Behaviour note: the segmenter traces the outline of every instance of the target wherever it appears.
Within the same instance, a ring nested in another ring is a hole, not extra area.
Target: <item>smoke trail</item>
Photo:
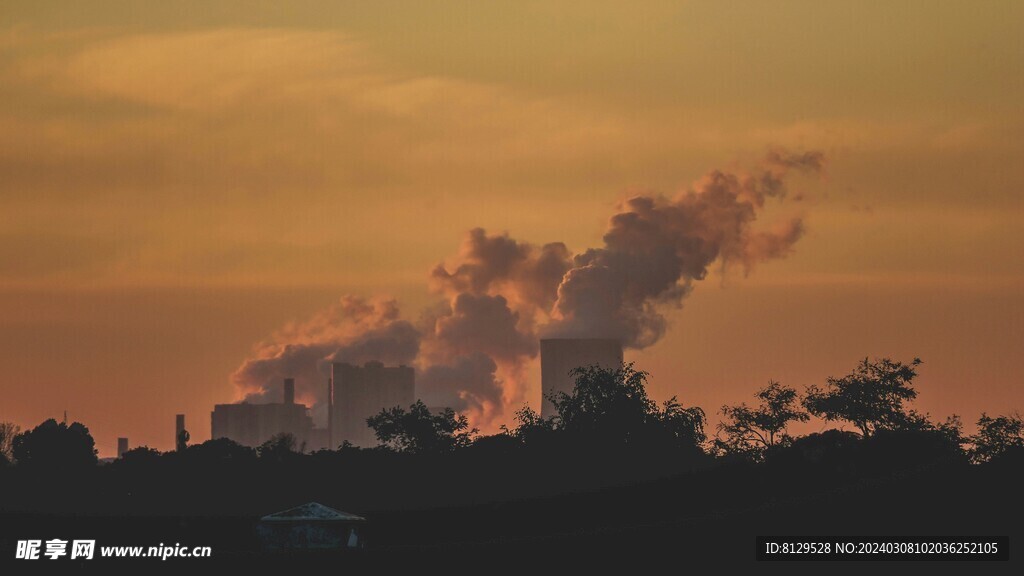
[[[418,395],[429,405],[451,407],[480,423],[491,422],[502,413],[503,382],[496,376],[497,365],[486,353],[474,352],[454,359],[451,363],[431,365],[422,370],[417,376],[416,386]]]
[[[431,275],[433,287],[446,294],[453,295],[464,293],[477,295],[484,294],[502,294],[515,309],[524,314],[524,321],[533,321],[535,313],[549,311],[555,300],[557,288],[566,272],[571,268],[571,255],[567,247],[561,242],[550,243],[539,247],[511,239],[507,234],[489,237],[483,228],[475,228],[468,233],[460,250],[454,270],[449,272],[442,263],[434,269]]]
[[[710,266],[718,260],[724,267],[739,262],[748,274],[758,262],[787,255],[803,233],[803,221],[798,218],[771,230],[755,230],[754,223],[768,199],[782,199],[786,194],[784,178],[789,170],[820,171],[824,159],[819,152],[792,156],[774,150],[756,173],[740,175],[714,171],[672,199],[641,195],[626,200],[610,221],[602,246],[577,255],[558,288],[551,322],[544,330],[545,335],[560,336],[617,338],[629,347],[642,348],[655,344],[667,327],[662,310],[667,306],[679,306],[696,281],[706,278]]]
[[[786,179],[790,172],[817,173],[823,168],[824,158],[818,151],[795,154],[773,149],[756,169],[746,173],[712,171],[673,198],[641,194],[624,201],[610,220],[601,246],[573,255],[561,241],[538,246],[477,228],[468,232],[455,259],[435,267],[429,277],[430,286],[444,299],[423,313],[415,325],[401,318],[395,300],[348,297],[304,322],[287,326],[258,346],[231,378],[248,400],[278,400],[283,377],[295,377],[299,397],[308,402],[322,402],[330,361],[406,363],[417,367],[417,394],[430,404],[449,405],[465,412],[482,430],[494,429],[509,406],[519,406],[525,399],[525,368],[537,356],[539,336],[618,338],[628,347],[641,348],[657,343],[667,328],[666,310],[679,306],[712,265],[739,266],[749,274],[759,262],[787,256],[804,233],[803,219],[797,217],[768,228],[756,224],[768,201],[783,201],[787,195]]]
[[[397,301],[384,298],[369,300],[347,295],[337,303],[319,312],[304,322],[286,325],[268,340],[255,346],[252,355],[232,374],[232,381],[248,402],[281,402],[284,377],[295,377],[297,401],[313,403],[324,399],[331,361],[358,363],[377,360],[390,364],[412,364],[419,352],[421,334],[410,322],[400,319]]]

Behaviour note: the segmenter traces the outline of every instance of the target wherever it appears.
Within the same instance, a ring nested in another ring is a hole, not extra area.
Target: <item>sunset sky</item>
[[[799,389],[848,372],[864,357],[921,358],[917,408],[939,418],[1024,411],[1024,34],[1024,4],[1017,2],[507,2],[234,2],[210,0],[158,3],[100,0],[93,2],[21,2],[0,10],[0,417],[28,428],[64,412],[91,428],[102,457],[114,455],[118,435],[160,449],[172,448],[174,414],[184,412],[194,441],[209,438],[211,405],[241,398],[230,377],[261,342],[330,306],[346,295],[395,297],[411,322],[440,298],[427,281],[438,263],[453,263],[467,232],[476,227],[531,243],[563,242],[575,254],[597,246],[620,202],[636,193],[674,195],[713,170],[743,172],[774,150],[820,151],[826,161],[821,174],[791,174],[786,183],[807,229],[787,257],[744,268],[717,266],[669,316],[670,327],[657,344],[625,355],[651,374],[651,393],[659,401],[673,395],[712,414],[724,403],[746,401],[771,378]],[[539,406],[539,370],[533,361],[526,377],[527,397]]]

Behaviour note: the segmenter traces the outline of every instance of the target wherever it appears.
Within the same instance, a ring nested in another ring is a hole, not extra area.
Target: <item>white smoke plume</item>
[[[644,348],[657,342],[668,327],[665,311],[680,306],[696,282],[705,279],[711,266],[739,266],[749,274],[758,263],[787,256],[804,233],[804,220],[798,216],[773,226],[759,226],[758,218],[768,202],[783,202],[787,196],[786,180],[790,172],[819,173],[825,162],[821,152],[793,154],[773,149],[756,169],[741,174],[714,170],[672,198],[644,194],[624,200],[610,220],[602,245],[573,255],[561,241],[538,246],[477,228],[469,231],[455,259],[435,267],[430,275],[430,286],[445,299],[429,310],[414,324],[401,318],[395,300],[348,297],[304,322],[287,325],[258,347],[231,377],[238,388],[251,401],[278,401],[284,377],[295,377],[298,397],[309,404],[323,402],[330,361],[367,362],[414,365],[417,369],[417,394],[431,405],[449,405],[469,415],[475,427],[492,431],[509,411],[525,402],[525,368],[537,355],[540,336],[617,338],[627,347]]]
[[[643,348],[654,344],[663,334],[667,323],[662,311],[667,306],[679,306],[695,282],[705,278],[713,262],[726,266],[739,263],[748,274],[758,262],[787,255],[804,232],[803,220],[798,217],[775,229],[759,230],[753,226],[768,199],[782,200],[786,194],[784,179],[789,170],[820,171],[824,157],[819,153],[789,155],[774,150],[756,172],[739,175],[715,170],[673,198],[638,196],[626,200],[611,219],[604,240],[604,246],[579,253],[558,287],[552,322],[543,329],[546,335],[618,338],[628,347]]]
[[[272,335],[270,339],[255,346],[252,353],[232,375],[232,381],[248,402],[280,402],[283,395],[283,379],[290,377],[295,378],[297,401],[312,403],[324,400],[331,361],[357,363],[377,360],[390,364],[412,364],[419,352],[421,334],[411,323],[400,318],[397,301],[385,298],[369,300],[347,295],[337,303],[319,312],[304,322],[288,324]]]

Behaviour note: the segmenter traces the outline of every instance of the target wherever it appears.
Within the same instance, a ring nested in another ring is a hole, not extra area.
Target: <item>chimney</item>
[[[286,378],[284,381],[284,398],[283,400],[285,404],[294,404],[295,392],[295,384],[293,378]]]
[[[123,437],[119,437],[117,441],[117,458],[119,459],[123,457],[124,453],[129,450],[128,438]]]
[[[333,430],[334,424],[334,395],[333,378],[328,378],[327,389],[327,450],[334,450]]]
[[[175,439],[175,446],[178,451],[184,450],[188,440],[188,433],[185,428],[185,414],[176,414]]]

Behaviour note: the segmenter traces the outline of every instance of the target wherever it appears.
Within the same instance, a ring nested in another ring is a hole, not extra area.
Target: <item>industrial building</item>
[[[332,449],[346,441],[358,447],[372,447],[378,444],[374,431],[367,425],[366,420],[383,410],[397,406],[407,408],[415,402],[415,378],[414,369],[408,366],[386,367],[380,362],[367,362],[361,367],[346,363],[334,363],[332,367],[332,387],[328,396],[333,399],[333,405],[329,407],[329,439]]]
[[[326,442],[324,437],[313,430],[312,419],[306,406],[295,402],[294,379],[285,379],[283,403],[254,404],[246,403],[215,405],[214,410],[211,414],[211,439],[227,438],[246,446],[257,447],[276,435],[282,433],[292,434],[296,440],[296,448],[316,449],[324,446]]]
[[[616,369],[623,364],[623,349],[620,341],[613,339],[543,339],[540,341],[542,390],[543,394],[541,416],[546,418],[556,414],[555,406],[547,399],[553,393],[559,392],[572,393],[576,380],[569,373],[576,368],[596,365],[604,368]]]

